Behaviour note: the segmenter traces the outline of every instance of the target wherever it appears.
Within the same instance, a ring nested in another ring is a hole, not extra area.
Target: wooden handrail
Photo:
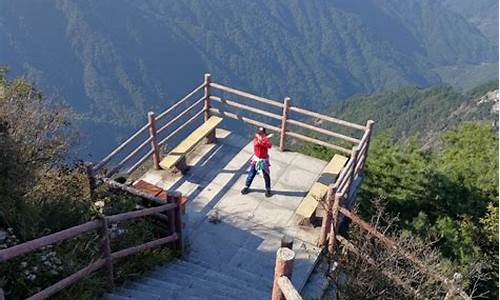
[[[335,118],[325,115],[314,112],[304,109],[292,106],[290,109],[292,111],[306,115],[312,117],[327,121],[348,127],[365,131],[366,127],[361,125],[346,121]]]
[[[190,112],[197,105],[202,102],[206,103],[203,109],[160,141],[157,145],[162,146],[200,115],[204,114],[206,120],[211,112],[256,126],[267,128],[280,134],[280,150],[284,151],[286,135],[345,153],[350,154],[350,150],[341,146],[330,143],[302,134],[287,130],[287,123],[320,133],[352,143],[357,144],[360,148],[360,157],[365,158],[363,151],[367,146],[371,133],[372,121],[368,121],[366,126],[360,125],[289,105],[289,101],[280,102],[255,95],[217,83],[211,82],[210,74],[205,74],[204,82],[170,107],[154,118],[155,122],[161,119],[185,102],[202,89],[204,90],[204,95],[155,131],[158,135]],[[347,127],[365,131],[364,136],[360,139],[319,127],[297,120],[290,119],[288,115],[289,111],[324,120]],[[211,95],[211,88],[284,109],[281,115],[221,97]],[[275,126],[230,112],[211,107],[210,100],[217,101],[226,105],[282,121],[280,127]],[[101,161],[93,167],[91,176],[108,163],[115,155],[147,129],[152,127],[148,124],[140,129],[124,142],[117,147]],[[155,139],[148,138],[124,157],[107,175],[109,177],[114,174],[128,162],[134,156],[141,151],[148,142],[153,143]],[[152,147],[157,150],[149,151],[125,172],[129,174],[133,172],[153,154],[158,158],[158,147]],[[363,171],[363,160],[356,168],[356,174]]]
[[[162,146],[169,140],[179,132],[187,126],[202,114],[204,113],[204,110],[202,110],[200,111],[194,115],[183,124],[178,127],[166,137],[159,142],[159,145]]]
[[[161,132],[170,126],[175,122],[188,113],[197,105],[204,101],[204,98],[202,97],[196,101],[191,105],[180,113],[178,114],[167,123],[161,127],[159,128],[157,132],[159,133]]]
[[[351,243],[345,238],[340,235],[336,235],[336,239],[342,244],[342,246],[347,248],[347,250],[353,253],[362,258],[369,264],[374,267],[379,268],[381,267],[370,257],[366,254],[362,253]],[[402,281],[398,276],[387,271],[383,269],[381,269],[381,273],[388,278],[394,281],[398,285],[402,287],[407,291],[411,293],[415,298],[421,299],[422,297],[419,292],[412,287],[408,284]]]
[[[223,91],[226,92],[251,99],[257,101],[271,105],[282,108],[284,104],[280,102],[275,100],[271,100],[263,97],[258,96],[232,88],[216,83],[210,82],[209,86]]]
[[[122,190],[131,194],[148,200],[159,205],[161,205],[165,204],[166,199],[164,199],[157,197],[128,185],[119,183],[109,178],[103,177],[99,177],[97,178],[101,180],[110,186],[114,188]]]
[[[281,120],[281,116],[277,114],[272,113],[256,108],[246,105],[235,102],[230,100],[215,96],[208,97],[212,100],[237,108],[243,109],[252,112],[276,119]]]
[[[93,220],[43,237],[42,237],[16,245],[6,249],[0,250],[0,261],[3,262],[24,254],[34,251],[46,246],[67,240],[96,229],[102,226],[99,220]],[[166,204],[161,206],[110,216],[106,217],[110,223],[116,223],[125,220],[144,216],[162,211],[174,209],[177,204]]]
[[[286,300],[301,300],[303,299],[293,285],[289,278],[285,276],[281,276],[278,280],[278,285]]]
[[[393,240],[387,237],[356,214],[347,209],[343,207],[339,207],[339,212],[350,219],[353,223],[357,224],[360,228],[364,230],[382,242],[388,247],[394,250],[408,260],[417,266],[420,271],[445,284],[450,281],[442,275],[436,272],[417,258],[414,254],[409,253],[400,246]],[[459,289],[458,294],[468,300],[472,298],[461,289]]]
[[[289,136],[299,139],[309,142],[313,143],[342,152],[349,154],[352,152],[349,149],[339,146],[329,143],[313,138],[300,134],[289,131],[285,133]]]
[[[130,174],[131,173],[139,167],[145,161],[149,158],[150,158],[154,151],[152,150],[154,149],[150,149],[140,160],[126,171],[126,174]]]
[[[96,172],[109,162],[117,153],[125,147],[138,136],[149,128],[149,124],[146,124],[141,128],[137,131],[124,142],[118,146],[109,154],[102,160],[96,165],[93,167],[93,171]]]
[[[96,229],[100,227],[101,225],[99,220],[93,220],[58,232],[52,234],[29,241],[25,242],[3,250],[0,250],[0,263],[16,257],[36,250],[49,245],[70,239],[82,234]]]
[[[172,210],[176,208],[177,204],[173,203],[169,203],[160,206],[133,211],[123,213],[110,216],[106,216],[106,220],[107,219],[109,224],[117,223],[132,219],[134,219],[146,216],[160,212]]]
[[[282,130],[278,127],[274,126],[245,117],[229,112],[219,110],[219,109],[214,108],[210,108],[210,112],[211,112],[224,116],[238,120],[255,126],[262,127],[266,128],[275,132],[280,133],[281,131]]]
[[[157,207],[149,208],[108,216],[104,216],[103,219],[90,221],[46,236],[11,247],[0,251],[0,258],[2,262],[39,249],[43,247],[70,239],[93,230],[101,228],[103,244],[101,250],[103,257],[92,262],[85,267],[67,277],[27,298],[33,300],[39,300],[48,298],[63,289],[77,282],[92,273],[106,266],[109,272],[107,277],[108,286],[112,285],[113,278],[112,267],[113,260],[118,259],[155,247],[178,240],[181,235],[181,226],[176,226],[176,230],[171,235],[112,253],[110,254],[108,225],[111,224],[156,214],[155,213],[173,210],[180,211],[180,206],[176,203],[168,203]],[[174,214],[176,218],[178,213]]]
[[[111,256],[114,259],[118,259],[141,252],[148,249],[166,244],[177,240],[179,236],[175,232],[170,235],[166,237],[154,240],[140,245],[134,246],[115,252],[112,253]]]
[[[107,176],[111,176],[114,174],[123,167],[123,165],[127,162],[141,150],[153,140],[153,138],[151,135],[150,137],[144,141],[144,142],[131,152],[116,165],[111,171],[107,173]],[[153,150],[151,150],[151,154],[153,154]]]
[[[150,127],[148,123],[141,128],[137,131],[124,142],[118,146],[102,160],[98,164],[93,167],[93,171],[96,172],[104,166],[121,150],[128,145],[142,133]],[[205,83],[203,83],[196,88],[173,105],[155,117],[156,122],[161,119],[170,112],[186,101],[197,92],[205,87]],[[139,150],[136,148],[135,150],[119,163],[119,167],[115,167],[110,173],[113,174],[129,159],[136,154]],[[130,173],[146,160],[144,157],[140,161],[141,163],[135,165],[126,172]],[[157,130],[157,133],[161,132],[168,126],[175,121],[171,121],[166,125]],[[154,151],[150,151],[145,157],[147,157],[154,153]],[[177,116],[174,120],[178,120],[181,116]],[[142,148],[143,144],[148,142],[143,142],[140,147]],[[186,114],[183,111],[182,115]],[[151,143],[151,140],[147,141]],[[196,103],[198,104],[199,99]],[[190,108],[194,106],[193,104]]]
[[[327,135],[341,139],[342,139],[349,142],[357,144],[361,142],[361,140],[354,138],[325,129],[321,128],[295,120],[289,119],[288,118],[287,123],[318,132]]]
[[[162,118],[167,114],[173,110],[188,99],[201,89],[205,87],[205,83],[203,83],[197,87],[192,91],[174,104],[174,105],[170,107],[161,113],[156,117],[156,120],[160,120]]]
[[[75,283],[91,274],[105,266],[105,259],[99,259],[78,271],[67,277],[50,286],[45,289],[40,291],[25,300],[39,300],[46,299],[60,291],[65,288]]]

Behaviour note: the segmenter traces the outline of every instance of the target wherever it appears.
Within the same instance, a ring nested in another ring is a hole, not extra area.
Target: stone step
[[[199,278],[193,276],[172,272],[167,271],[156,271],[151,274],[154,278],[166,280],[168,282],[172,282],[178,285],[204,291],[207,293],[211,293],[215,291],[219,294],[225,296],[237,298],[244,297],[247,299],[258,299],[262,297],[263,294],[266,299],[269,296],[263,293],[259,295],[253,291],[249,291],[241,289],[234,288],[220,283],[205,279]]]
[[[134,289],[140,291],[149,292],[153,292],[159,294],[161,300],[175,299],[196,300],[201,300],[204,298],[184,293],[182,293],[182,288],[178,286],[173,289],[170,289],[170,285],[157,284],[151,285],[135,282],[130,285]]]
[[[102,299],[105,300],[135,300],[136,298],[129,297],[113,294],[107,293],[103,295]]]
[[[260,284],[250,285],[248,280],[243,280],[238,278],[234,276],[230,276],[222,272],[206,267],[183,260],[176,260],[173,265],[166,266],[165,268],[174,270],[194,276],[196,273],[198,277],[199,276],[208,280],[213,280],[227,285],[229,284],[234,286],[232,287],[240,287],[245,289],[249,289],[253,291],[266,293],[270,292],[265,287],[263,288]]]
[[[188,262],[202,266],[222,273],[226,275],[226,276],[238,278],[238,279],[248,283],[248,285],[255,287],[259,286],[260,287],[265,290],[270,290],[272,287],[272,281],[267,280],[261,277],[241,269],[238,269],[227,265],[220,267],[215,267],[209,264],[202,260],[200,260],[193,256],[190,256]]]
[[[134,298],[138,300],[160,300],[160,295],[148,292],[135,290],[136,289],[122,288],[115,288],[113,292],[118,295],[131,298]]]
[[[174,264],[163,269],[157,270],[165,276],[180,278],[193,281],[196,280],[205,280],[215,285],[219,285],[224,288],[227,287],[256,296],[263,297],[270,295],[266,291],[250,285],[246,282],[240,280],[210,269],[197,269],[187,266],[187,265],[183,267],[178,264]]]
[[[175,299],[182,299],[185,297],[198,297],[202,299],[225,300],[232,298],[224,295],[220,295],[216,290],[212,289],[207,293],[206,291],[196,288],[181,286],[175,285],[178,286],[175,290]],[[144,285],[152,291],[159,293],[163,290],[169,290],[172,284],[164,280],[157,278],[147,277],[143,277],[140,282],[137,282],[138,285]],[[206,296],[209,295],[209,297]]]

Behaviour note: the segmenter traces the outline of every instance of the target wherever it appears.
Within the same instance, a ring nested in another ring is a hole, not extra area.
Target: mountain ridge
[[[495,48],[478,30],[463,18],[433,1],[397,1],[391,0],[351,1],[292,1],[285,3],[260,1],[249,3],[241,1],[208,1],[202,4],[196,1],[134,1],[78,2],[67,0],[59,0],[49,4],[20,0],[3,2],[4,9],[0,13],[0,42],[5,46],[0,54],[0,61],[10,66],[13,75],[24,74],[48,92],[60,95],[82,115],[81,127],[88,140],[96,139],[112,141],[102,147],[93,143],[89,148],[101,153],[145,121],[147,110],[160,111],[201,82],[203,73],[210,72],[217,81],[275,99],[290,96],[296,105],[322,110],[355,94],[366,94],[413,84],[424,87],[454,79],[464,71],[448,66],[485,64],[486,68],[493,69],[498,58]],[[115,127],[109,134],[100,133],[98,123]],[[472,70],[467,80],[480,74],[485,70]],[[446,77],[435,70],[447,66]]]

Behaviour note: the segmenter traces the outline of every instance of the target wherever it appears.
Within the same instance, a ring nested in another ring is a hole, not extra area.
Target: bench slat
[[[344,156],[336,154],[324,169],[321,176],[319,178],[313,185],[308,193],[297,209],[295,213],[305,219],[309,220],[314,214],[319,204],[318,200],[322,200],[327,193],[329,184],[333,184],[344,166],[348,160],[348,158]]]
[[[222,118],[216,116],[212,116],[205,122],[193,132],[184,140],[178,145],[160,162],[160,166],[164,169],[170,169],[193,148],[197,144],[219,125],[223,120]]]

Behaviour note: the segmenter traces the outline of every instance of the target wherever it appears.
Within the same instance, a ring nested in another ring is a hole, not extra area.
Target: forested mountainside
[[[498,22],[499,2],[495,0],[476,0],[472,1],[468,0],[443,0],[443,5],[467,19],[470,23],[474,25],[492,42],[498,46],[498,37],[499,31]]]
[[[493,81],[477,87],[465,93],[460,92],[449,86],[437,86],[429,88],[405,87],[392,91],[383,92],[369,96],[355,96],[334,107],[332,114],[340,118],[363,123],[370,119],[376,120],[376,129],[378,133],[389,132],[392,137],[397,140],[406,140],[410,137],[417,136],[424,142],[432,142],[439,133],[453,128],[466,121],[480,121],[494,126],[498,131],[498,81]]]
[[[460,272],[465,278],[467,292],[475,291],[476,296],[482,295],[486,299],[498,299],[498,89],[498,80],[477,87],[466,93],[459,92],[448,86],[440,86],[423,89],[409,87],[365,97],[354,97],[334,107],[333,112],[335,116],[363,123],[370,119],[376,120],[375,129],[368,156],[364,181],[358,193],[358,212],[367,220],[371,220],[386,234],[399,239],[423,259],[429,258],[429,253],[419,252],[426,247],[437,251],[445,258],[436,265],[436,270],[447,265],[454,272]],[[384,299],[402,299],[413,298],[387,274],[398,274],[404,283],[417,288],[421,287],[410,274],[413,270],[391,264],[390,254],[385,253],[369,239],[364,231],[358,231],[351,225],[347,234],[350,240],[358,242],[357,246],[374,259],[375,265],[362,264],[359,258],[342,252],[340,260],[345,262],[340,268],[351,277],[340,290],[346,299],[373,299],[384,293]],[[307,145],[302,149],[307,153],[322,158],[332,157],[333,152],[323,147]]]
[[[203,72],[212,72],[215,80],[276,99],[290,96],[296,104],[318,110],[356,94],[365,94],[411,84],[423,87],[446,81],[459,85],[497,77],[497,51],[494,44],[472,23],[438,2],[430,0],[285,1],[155,1],[114,0],[106,1],[72,1],[68,0],[42,1],[17,0],[0,3],[0,63],[9,65],[12,75],[24,74],[50,95],[61,96],[80,114],[85,141],[93,141],[93,153],[98,155],[110,149],[123,135],[145,121],[148,109],[158,111],[171,103],[201,81]]]

